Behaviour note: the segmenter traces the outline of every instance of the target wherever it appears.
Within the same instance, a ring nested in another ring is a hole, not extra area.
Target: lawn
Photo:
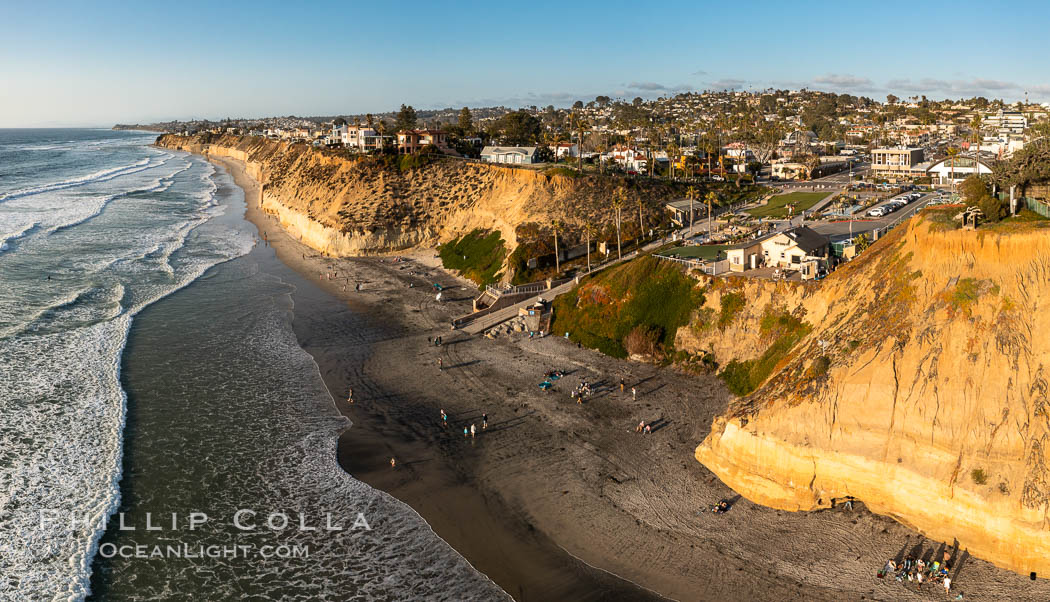
[[[499,278],[499,270],[502,266],[506,253],[505,245],[498,231],[489,232],[478,229],[462,237],[440,246],[439,253],[445,268],[458,270],[464,276],[481,285],[487,285],[496,282]]]
[[[778,218],[787,217],[788,213],[787,206],[793,204],[794,210],[792,215],[796,215],[814,205],[821,200],[833,194],[832,192],[795,192],[772,197],[767,204],[747,211],[751,216]]]
[[[682,246],[668,249],[659,253],[664,256],[674,256],[680,258],[687,258],[691,259],[696,258],[710,261],[725,258],[725,250],[730,246],[726,245],[701,245],[699,246]]]

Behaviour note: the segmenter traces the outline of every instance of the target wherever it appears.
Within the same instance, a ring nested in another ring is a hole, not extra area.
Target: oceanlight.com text
[[[268,559],[309,558],[309,546],[299,545],[265,545],[261,546],[249,545],[192,545],[188,544],[144,545],[104,543],[99,548],[99,555],[105,558],[118,557],[128,559],[171,559],[175,558],[198,559],[222,559],[245,558]]]

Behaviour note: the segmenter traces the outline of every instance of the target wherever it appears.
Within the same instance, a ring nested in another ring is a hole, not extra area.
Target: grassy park
[[[659,253],[661,255],[685,259],[717,260],[726,257],[724,252],[728,247],[728,245],[701,245],[699,246],[682,246],[668,249]]]
[[[747,211],[749,214],[756,217],[769,218],[783,218],[788,216],[788,205],[794,205],[793,215],[810,208],[821,200],[834,193],[831,192],[793,192],[787,194],[779,195],[771,198],[767,204]]]

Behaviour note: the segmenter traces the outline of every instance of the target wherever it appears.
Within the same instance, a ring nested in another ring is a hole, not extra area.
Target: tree
[[[964,179],[960,185],[959,190],[965,203],[969,206],[977,206],[979,202],[984,196],[989,194],[987,187],[980,177],[974,174]]]
[[[463,107],[459,113],[458,124],[462,134],[466,136],[473,132],[473,126],[472,115],[468,107]]]
[[[333,121],[333,125],[336,127],[340,127],[344,125],[346,125],[346,121],[343,117],[338,117]]]
[[[615,191],[612,203],[614,209],[615,215],[614,214],[617,236],[617,243],[618,259],[622,259],[621,234],[621,212],[626,203],[627,194],[625,188],[621,186]]]
[[[558,220],[554,220],[552,223],[554,242],[556,266],[556,276],[560,271],[560,257],[558,243],[558,233],[562,226],[561,222]]]
[[[395,125],[396,131],[403,131],[415,129],[417,124],[417,117],[415,109],[409,105],[402,104],[395,121]]]
[[[526,110],[506,113],[500,121],[503,136],[508,144],[522,146],[528,145],[538,139],[540,135],[540,120]]]
[[[577,142],[578,142],[577,150],[578,162],[578,172],[582,174],[582,160],[584,131],[587,125],[582,116],[574,112],[571,121],[573,128],[578,134]]]
[[[718,196],[715,192],[711,191],[706,194],[705,199],[707,203],[708,211],[708,230],[707,234],[709,239],[712,232],[712,219],[713,213],[712,208],[713,204],[717,204],[718,200]]]
[[[899,98],[896,96],[892,94],[888,94],[886,98],[887,100],[887,104],[895,104],[898,102]]]
[[[592,234],[593,236],[595,229],[593,224],[588,223],[584,226],[584,230],[586,237],[587,265],[588,274],[591,270],[591,260],[590,256],[591,244],[590,246]]]
[[[955,184],[954,174],[955,160],[956,157],[959,153],[959,149],[955,147],[950,147],[945,151],[950,159],[950,177],[952,189],[954,192]]]
[[[689,220],[689,230],[691,235],[693,231],[694,213],[694,209],[693,205],[697,195],[697,189],[693,186],[689,186],[687,189],[687,197],[690,201]]]
[[[584,107],[584,103],[580,100],[578,100],[573,103],[572,107],[577,110],[581,109]]]

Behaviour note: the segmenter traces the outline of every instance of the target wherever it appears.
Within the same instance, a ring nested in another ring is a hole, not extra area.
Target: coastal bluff
[[[419,246],[433,247],[476,230],[499,231],[509,255],[518,244],[518,226],[531,223],[544,226],[557,220],[568,230],[581,230],[585,224],[608,221],[618,178],[589,175],[577,176],[564,169],[559,173],[474,162],[453,158],[434,158],[407,169],[379,157],[359,156],[257,137],[208,135],[186,136],[167,134],[157,137],[157,146],[243,161],[249,174],[262,185],[262,210],[276,216],[284,229],[309,246],[333,256],[351,256],[395,252]],[[652,212],[661,201],[682,195],[676,187],[655,179],[631,183],[642,190]]]
[[[929,212],[888,234],[858,259],[843,266],[820,284],[778,283],[750,279],[710,280],[704,303],[708,317],[723,309],[718,326],[687,325],[677,332],[680,347],[711,350],[720,363],[774,361],[774,368],[751,393],[734,399],[695,452],[695,458],[735,490],[754,502],[789,511],[816,510],[853,498],[939,541],[958,542],[972,554],[1013,571],[1050,576],[1050,229],[1031,224],[972,231],[947,228],[929,217]],[[770,360],[769,352],[780,324],[796,324],[797,342]],[[723,303],[728,294],[747,303]]]

